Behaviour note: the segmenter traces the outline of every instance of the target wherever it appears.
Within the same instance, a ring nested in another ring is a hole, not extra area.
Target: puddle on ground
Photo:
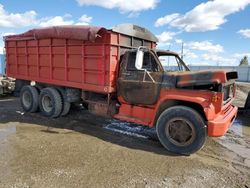
[[[157,137],[155,129],[147,128],[149,127],[142,126],[135,124],[130,123],[117,120],[110,120],[110,122],[102,127],[105,129],[115,132],[131,136],[136,137],[144,138],[146,139],[153,138]],[[230,127],[229,134],[237,135],[236,136],[236,137],[240,137],[249,138],[250,140],[250,123],[249,118],[239,118],[235,120],[234,124]]]
[[[121,121],[117,120],[110,120],[110,122],[106,125],[104,125],[104,129],[126,135],[139,138],[149,139],[153,139],[153,140],[157,137],[155,129],[144,126],[139,125],[131,123]]]
[[[14,99],[6,98],[0,98],[1,103],[2,102],[5,102],[14,101]]]
[[[237,135],[250,137],[250,122],[249,118],[243,118],[245,117],[237,119],[236,119],[233,125],[230,129],[231,130],[237,134]]]
[[[249,119],[238,119],[234,123],[227,134],[225,136],[218,138],[213,139],[221,145],[231,151],[244,158],[244,163],[250,167],[250,126],[243,126],[245,125],[249,125]],[[121,134],[129,135],[129,136],[142,138],[143,139],[157,140],[157,136],[155,130],[150,128],[116,120],[112,120],[103,126],[104,129]],[[10,122],[1,127],[0,128],[0,141],[7,139],[11,135],[16,134],[16,128],[19,123],[17,122]]]
[[[250,166],[250,132],[249,119],[237,119],[232,126],[226,135],[222,137],[215,139],[220,144],[225,147],[229,150],[232,151],[243,158],[244,158],[244,162],[249,168]]]
[[[245,162],[246,166],[250,167],[250,132],[249,119],[246,119],[242,118],[242,119],[238,118],[231,127],[227,134],[225,136],[217,138],[214,138],[215,141],[224,147],[233,152],[237,155],[244,159],[244,164]],[[128,135],[133,137],[137,137],[145,139],[149,139],[156,138],[157,136],[155,132],[155,129],[150,129],[146,127],[133,124],[116,120],[112,120],[106,125],[104,125],[104,129],[122,134]],[[235,157],[231,155],[230,151],[229,154],[225,153],[228,157],[233,159]]]

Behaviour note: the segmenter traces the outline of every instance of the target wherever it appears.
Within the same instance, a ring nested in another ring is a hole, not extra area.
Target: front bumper
[[[237,115],[238,108],[232,105],[230,105],[226,110],[225,112],[221,112],[216,118],[211,121],[208,121],[208,136],[215,137],[223,136],[228,130],[230,126],[231,126]]]

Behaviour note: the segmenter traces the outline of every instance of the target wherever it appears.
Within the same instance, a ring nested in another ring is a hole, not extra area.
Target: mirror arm
[[[146,68],[144,71],[143,82],[145,82],[146,76],[146,71],[147,73]]]

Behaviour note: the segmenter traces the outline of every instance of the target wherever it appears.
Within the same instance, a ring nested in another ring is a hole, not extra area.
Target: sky
[[[3,53],[4,45],[3,36],[13,34],[21,33],[33,28],[61,25],[90,25],[101,26],[107,28],[111,28],[116,25],[123,23],[132,23],[146,28],[153,32],[159,39],[158,48],[162,49],[175,51],[181,53],[182,43],[184,48],[184,61],[189,65],[215,65],[224,66],[238,65],[241,58],[246,55],[250,58],[250,0],[212,0],[208,1],[202,0],[129,0],[107,0],[103,1],[97,0],[19,0],[0,0],[0,53]]]

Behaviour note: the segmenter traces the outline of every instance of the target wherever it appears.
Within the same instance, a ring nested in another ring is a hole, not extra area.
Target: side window
[[[160,56],[159,58],[163,66],[165,71],[184,71],[184,68],[179,61],[179,59],[172,55],[168,56]]]
[[[135,66],[136,54],[136,52],[131,52],[130,54],[129,52],[127,63],[127,70],[130,71],[136,71],[137,70]]]
[[[154,57],[151,53],[147,52],[145,52],[144,55],[143,64],[142,69],[146,69],[146,70],[155,72],[159,71],[158,65]],[[136,52],[131,52],[129,55],[128,59],[127,68],[128,71],[138,71],[135,66],[136,54]]]
[[[143,69],[145,69],[152,72],[158,72],[159,70],[159,68],[154,56],[149,52],[146,52],[144,55],[143,65]]]
[[[151,70],[152,65],[151,67],[152,62],[151,64],[151,58],[149,53],[147,51],[145,54],[144,52],[143,64],[142,69],[145,69],[149,71],[150,70]]]

